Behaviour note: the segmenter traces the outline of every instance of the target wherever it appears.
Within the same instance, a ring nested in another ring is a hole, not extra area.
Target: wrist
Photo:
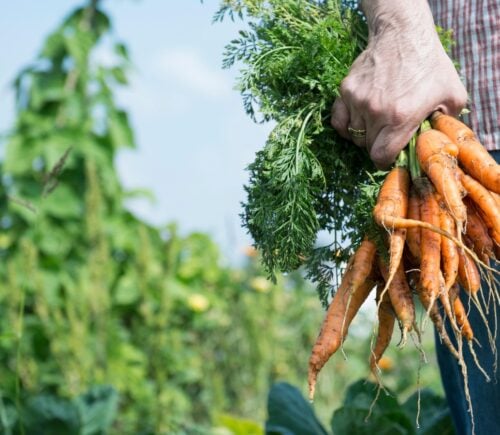
[[[370,37],[377,37],[384,35],[391,37],[395,36],[399,37],[407,35],[418,34],[419,38],[433,39],[437,36],[433,19],[427,0],[362,0],[361,7],[367,20]]]

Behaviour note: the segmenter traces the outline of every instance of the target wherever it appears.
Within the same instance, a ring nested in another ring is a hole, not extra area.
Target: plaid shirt
[[[470,100],[469,108],[471,112],[466,120],[486,148],[490,150],[500,150],[500,0],[428,0],[434,16],[435,23],[445,29],[453,29],[456,43],[452,49],[452,56],[461,66],[461,74],[464,79]]]

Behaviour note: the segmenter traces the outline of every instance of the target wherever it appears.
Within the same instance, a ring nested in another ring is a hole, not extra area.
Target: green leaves
[[[110,113],[108,117],[108,127],[110,136],[113,144],[116,149],[123,147],[133,148],[135,144],[134,143],[134,139],[133,132],[129,123],[128,117],[127,113],[121,110],[115,110]]]
[[[365,435],[374,433],[388,435],[409,435],[414,433],[412,424],[409,418],[399,405],[397,400],[390,391],[380,391],[377,400],[375,401],[377,394],[377,386],[372,383],[362,380],[360,380],[350,386],[347,391],[344,401],[343,407],[335,411],[332,417],[332,429],[334,434],[351,433],[354,435]]]
[[[326,431],[316,417],[309,403],[303,397],[298,389],[286,383],[278,383],[273,385],[269,393],[268,400],[268,419],[266,422],[266,434],[273,435],[294,435],[298,434],[305,435],[327,435]]]
[[[370,435],[374,434],[391,435],[453,435],[454,431],[449,412],[445,399],[428,390],[420,391],[420,404],[419,429],[416,425],[418,392],[413,395],[401,406],[393,393],[387,390],[378,391],[376,384],[363,380],[359,380],[348,387],[342,407],[333,412],[331,427],[334,435],[348,434],[359,435]],[[296,388],[286,383],[274,384],[269,393],[268,408],[269,415],[266,425],[266,433],[285,435],[305,434],[310,435],[322,435],[327,433],[315,416],[310,405]]]
[[[106,433],[116,418],[118,399],[117,393],[111,386],[95,386],[82,395],[78,396],[73,400],[66,399],[46,393],[33,396],[27,399],[23,405],[19,416],[14,407],[8,407],[10,418],[2,421],[2,433],[12,433],[11,430],[16,429],[21,425],[24,433],[43,435],[102,435]]]
[[[361,236],[349,218],[353,203],[358,195],[357,185],[367,179],[364,168],[371,166],[369,158],[334,134],[329,126],[330,107],[338,94],[339,85],[362,47],[362,36],[354,33],[365,30],[357,15],[350,13],[337,1],[321,2],[293,0],[264,2],[248,0],[223,2],[217,20],[227,12],[242,13],[248,18],[250,30],[240,31],[239,36],[227,45],[223,66],[229,67],[237,63],[243,66],[238,82],[246,112],[255,120],[260,112],[264,121],[274,120],[277,124],[264,148],[249,167],[250,179],[246,189],[248,195],[244,206],[243,221],[263,255],[264,262],[271,276],[277,271],[291,271],[302,265],[312,254],[318,231],[335,229],[345,237]],[[311,275],[317,282],[326,282],[326,276],[312,276],[323,269],[318,266]],[[334,257],[339,264],[347,254]]]

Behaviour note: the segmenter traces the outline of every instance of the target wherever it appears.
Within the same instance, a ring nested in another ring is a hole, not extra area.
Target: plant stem
[[[409,142],[408,148],[409,158],[409,167],[410,171],[411,179],[414,180],[421,177],[422,173],[421,174],[421,170],[416,154],[416,143],[418,132],[416,132],[412,137]]]
[[[396,160],[395,165],[396,167],[400,167],[407,168],[409,163],[408,154],[405,147],[399,154]]]

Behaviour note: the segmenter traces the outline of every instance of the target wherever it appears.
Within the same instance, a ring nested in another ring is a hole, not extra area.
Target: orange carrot
[[[402,343],[406,342],[406,333],[411,330],[415,320],[415,309],[412,294],[405,275],[403,264],[402,261],[398,267],[398,268],[391,284],[390,284],[386,293],[389,295],[389,300],[397,317],[401,324],[402,334]],[[386,263],[383,259],[379,257],[379,268],[384,280],[389,276],[388,268]]]
[[[458,296],[460,291],[460,289],[456,283],[453,290],[454,295],[453,300],[453,310],[455,314],[455,318],[458,326],[463,335],[467,341],[471,341],[474,337],[474,333],[467,317],[467,314],[461,300]]]
[[[423,170],[428,176],[446,204],[449,211],[457,223],[459,233],[466,218],[466,209],[462,201],[462,187],[458,179],[456,160],[449,155],[445,150],[453,145],[450,140],[445,134],[433,129],[430,129],[421,133],[417,138],[416,151],[420,165]]]
[[[416,287],[419,298],[424,308],[428,313],[435,326],[440,338],[445,345],[456,359],[459,360],[462,358],[452,343],[448,335],[444,326],[443,320],[438,308],[437,304],[430,304],[430,300],[427,292],[419,283]]]
[[[500,244],[500,208],[497,204],[495,199],[488,191],[485,187],[471,177],[460,171],[460,179],[469,196],[475,204],[477,208],[485,218],[485,223],[491,231],[490,233],[496,242]]]
[[[408,228],[406,238],[406,243],[411,253],[415,260],[420,261],[420,242],[421,232],[420,228],[417,227],[413,228]],[[407,219],[420,220],[420,206],[421,202],[420,198],[415,191],[414,187],[412,186],[409,193]]]
[[[385,288],[388,288],[401,261],[403,253],[406,236],[406,229],[397,229],[385,226],[385,217],[390,216],[394,218],[406,218],[408,205],[408,200],[409,184],[410,180],[408,171],[404,168],[400,167],[395,167],[389,172],[382,185],[378,197],[376,205],[373,212],[374,218],[378,225],[390,230],[389,265],[389,274],[387,278]]]
[[[379,324],[378,332],[375,344],[370,356],[370,367],[372,372],[377,376],[376,370],[379,361],[389,344],[393,333],[395,320],[394,311],[389,296],[387,292],[382,296],[382,300],[379,300],[382,294],[383,288],[385,286],[379,285],[377,289],[378,318]]]
[[[435,112],[432,116],[431,121],[433,128],[445,133],[459,148],[458,160],[468,174],[469,174],[490,190],[500,194],[500,167],[489,153],[479,142],[471,129],[457,119],[439,112]]]
[[[455,243],[448,238],[441,235],[441,252],[442,270],[445,281],[445,286],[448,291],[456,280],[458,272],[459,260],[458,253],[458,249]],[[445,231],[453,235],[456,235],[455,222],[448,212],[444,203],[440,201],[439,206],[439,213],[440,227]]]
[[[459,261],[458,276],[458,280],[461,285],[469,294],[473,294],[477,293],[480,288],[480,275],[476,265],[470,255],[466,253],[461,249],[459,249]]]
[[[441,272],[440,267],[440,256],[441,236],[435,232],[425,229],[421,229],[421,254],[420,277],[420,284],[422,288],[422,294],[421,298],[427,298],[424,306],[431,307],[441,291],[441,286],[438,278]],[[439,215],[439,207],[434,194],[433,187],[427,179],[420,179],[418,187],[422,198],[422,205],[420,211],[421,220],[435,226],[440,226]]]
[[[371,278],[376,252],[376,247],[374,243],[365,239],[352,257],[341,283],[328,309],[318,337],[313,347],[309,363],[309,393],[311,400],[314,395],[316,381],[318,373],[333,353],[335,353],[341,345],[347,334],[349,326],[360,307],[376,283]]]
[[[488,228],[477,211],[473,203],[469,198],[465,198],[467,207],[467,220],[465,230],[466,235],[471,242],[473,250],[477,254],[479,258],[483,259],[485,255],[489,257],[494,257],[493,246],[493,242],[488,233]]]

